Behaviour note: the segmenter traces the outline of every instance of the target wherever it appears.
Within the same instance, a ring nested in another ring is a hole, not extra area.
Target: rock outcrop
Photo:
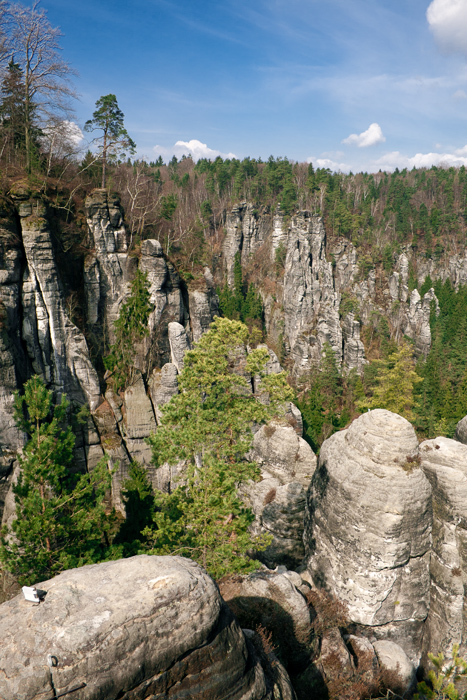
[[[114,338],[114,322],[118,318],[119,308],[128,289],[135,263],[128,258],[128,239],[123,220],[123,213],[118,196],[109,194],[107,190],[96,189],[86,199],[85,206],[91,251],[85,259],[84,268],[84,276],[87,307],[86,312],[87,322],[102,343],[104,337],[113,342]]]
[[[145,365],[151,369],[171,361],[170,350],[170,344],[168,328],[170,323],[174,322],[185,328],[189,319],[189,311],[185,303],[182,280],[172,264],[164,256],[161,244],[156,240],[149,239],[142,242],[141,257],[139,264],[139,269],[146,274],[149,282],[150,301],[153,306],[153,310],[149,318],[149,335],[144,344],[145,354]]]
[[[292,568],[298,567],[304,557],[303,535],[306,499],[306,490],[316,467],[316,457],[308,444],[298,435],[293,426],[285,422],[273,421],[258,430],[254,436],[250,457],[258,463],[261,471],[261,481],[242,485],[240,490],[246,500],[251,506],[256,517],[253,526],[254,534],[266,533],[273,536],[273,542],[257,556],[271,568],[279,564]]]
[[[307,212],[300,212],[292,220],[287,240],[283,287],[284,335],[294,362],[294,373],[302,374],[319,364],[325,343],[329,343],[335,353],[338,364],[342,359],[342,331],[339,320],[339,310],[340,294],[335,291],[331,263],[326,260],[325,242],[326,238],[322,219]]]
[[[401,417],[380,408],[362,415],[346,430],[336,433],[323,443],[317,468],[309,489],[305,541],[308,569],[316,584],[326,588],[347,605],[350,617],[370,637],[388,639],[400,644],[412,662],[418,663],[424,622],[428,614],[430,595],[429,571],[432,517],[430,484],[419,466],[418,443],[413,427]]]
[[[424,635],[424,650],[436,653],[442,651],[447,657],[451,652],[454,644],[459,644],[461,656],[465,656],[467,649],[467,621],[465,617],[465,583],[467,571],[467,446],[443,436],[423,442],[420,446],[421,466],[431,484],[433,495],[433,543],[430,566],[431,586],[430,607]]]
[[[39,605],[28,603],[21,595],[0,606],[0,637],[2,641],[2,655],[0,661],[0,696],[6,700],[37,700],[69,693],[78,687],[80,700],[100,700],[111,697],[123,700],[137,700],[150,697],[156,700],[190,698],[202,700],[208,697],[233,700],[268,700],[294,697],[286,672],[275,673],[274,669],[265,669],[220,596],[216,585],[196,563],[179,557],[140,556],[67,571],[38,586],[46,595]]]
[[[22,336],[34,371],[44,377],[53,387],[58,394],[66,393],[69,398],[79,404],[87,403],[93,411],[100,401],[100,387],[97,373],[90,359],[87,345],[84,335],[69,319],[65,309],[63,292],[60,287],[60,278],[56,264],[47,216],[46,204],[40,199],[30,199],[26,201],[21,200],[21,226],[26,266],[23,276],[22,292],[23,320]]]
[[[9,489],[16,454],[23,445],[24,437],[17,428],[13,416],[14,391],[27,379],[29,364],[21,339],[21,286],[23,258],[20,233],[14,217],[14,207],[0,197],[0,515],[3,510],[4,500]]]
[[[310,662],[311,620],[309,607],[303,594],[307,587],[298,574],[292,571],[260,571],[245,576],[226,577],[219,584],[222,596],[236,616],[243,628],[257,629],[260,625],[272,635],[272,643],[277,649],[289,672],[295,674],[303,670]]]
[[[456,427],[455,438],[463,444],[467,445],[467,416],[463,417],[458,423]]]
[[[402,648],[395,643],[388,640],[375,641],[373,645],[382,673],[383,680],[394,690],[403,696],[415,688],[416,681],[416,677],[414,665],[410,661]],[[388,683],[390,677],[392,682]]]

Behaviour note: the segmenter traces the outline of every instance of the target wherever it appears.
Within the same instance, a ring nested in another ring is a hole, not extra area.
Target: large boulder
[[[442,651],[446,656],[450,654],[454,644],[460,644],[461,655],[465,655],[467,648],[467,622],[465,618],[465,582],[467,574],[467,446],[445,437],[438,437],[432,440],[427,440],[420,445],[421,465],[432,486],[433,494],[433,548],[430,567],[431,581],[431,603],[424,636],[424,651],[436,654]]]
[[[429,568],[432,518],[430,485],[419,465],[418,442],[413,427],[403,418],[386,410],[378,409],[359,416],[347,430],[336,433],[323,443],[317,468],[308,493],[307,522],[305,536],[308,569],[316,585],[325,587],[347,605],[351,620],[360,625],[361,631],[373,638],[388,638],[400,644],[411,660],[417,662],[420,657],[422,627],[428,613],[430,594]]]
[[[162,409],[164,405],[170,401],[170,399],[178,393],[177,367],[172,363],[167,363],[160,369],[154,369],[149,380],[149,390],[158,423],[162,420]]]
[[[37,587],[46,592],[45,599],[37,605],[26,601],[21,595],[0,606],[0,637],[3,641],[0,662],[0,697],[6,700],[36,700],[68,694],[78,687],[80,700],[105,700],[117,697],[121,700],[203,699],[207,698],[249,700],[286,697],[265,674],[257,656],[222,599],[215,584],[196,563],[179,557],[140,556],[67,571]],[[287,687],[286,673],[281,669],[281,685]],[[289,685],[288,697],[294,697]]]
[[[233,576],[224,578],[219,584],[222,596],[236,616],[243,628],[257,629],[261,627],[271,634],[272,643],[276,648],[288,671],[296,673],[300,671],[310,663],[310,647],[311,627],[310,610],[304,595],[308,588],[296,572],[286,571],[257,571],[247,576]]]
[[[382,679],[386,686],[397,692],[403,696],[413,690],[416,683],[415,669],[402,648],[395,643],[387,640],[375,641],[373,646],[378,660],[382,675]]]

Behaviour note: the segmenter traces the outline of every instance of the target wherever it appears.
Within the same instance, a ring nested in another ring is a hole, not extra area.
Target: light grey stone
[[[399,643],[412,661],[418,662],[421,651],[421,634],[428,612],[430,597],[429,562],[430,558],[432,517],[430,484],[418,464],[418,441],[412,426],[403,418],[386,410],[378,409],[362,415],[346,430],[336,433],[323,443],[317,468],[309,490],[305,536],[309,571],[317,585],[325,586],[345,604],[353,621]]]
[[[325,343],[329,343],[335,353],[338,365],[342,359],[342,332],[339,321],[339,310],[340,294],[335,291],[331,263],[326,261],[325,250],[325,232],[322,219],[307,212],[301,212],[292,218],[287,243],[283,289],[284,331],[295,366],[293,371],[297,374],[303,374],[319,363]]]
[[[225,226],[226,234],[223,243],[223,252],[229,286],[233,286],[234,280],[234,268],[235,254],[240,251],[242,265],[248,261],[250,256],[264,243],[269,232],[271,219],[270,214],[265,212],[259,217],[253,204],[244,202],[233,207],[231,211],[227,212]]]
[[[134,263],[128,258],[128,238],[123,219],[123,214],[118,196],[111,195],[107,190],[96,189],[86,198],[85,205],[86,216],[91,247],[93,251],[85,260],[84,275],[88,322],[93,327],[93,332],[101,341],[105,338],[112,343],[115,339],[114,324],[118,317],[121,303],[129,292]]]
[[[382,671],[383,671],[383,677],[389,673],[392,677],[396,676],[397,679],[394,684],[398,686],[397,691],[403,695],[413,689],[416,683],[416,678],[414,666],[400,646],[392,641],[385,640],[381,640],[373,643],[374,648]]]
[[[307,489],[316,468],[317,459],[310,446],[296,432],[292,426],[273,420],[255,433],[253,440],[252,458],[257,462],[261,469],[263,476],[271,476],[276,478],[283,484],[293,481],[297,481]]]
[[[424,636],[424,651],[437,654],[441,651],[448,657],[452,652],[453,644],[459,644],[461,656],[465,655],[467,648],[467,627],[464,610],[465,584],[467,569],[467,446],[443,436],[423,442],[420,446],[421,465],[433,488],[433,546],[430,566],[431,582],[431,603]]]
[[[149,389],[158,424],[162,418],[162,407],[174,396],[178,393],[178,384],[177,377],[178,373],[176,365],[172,363],[167,363],[160,369],[155,369],[152,373],[149,382]]]
[[[87,402],[93,411],[100,401],[100,389],[98,375],[91,362],[86,341],[81,331],[72,324],[66,313],[63,295],[59,285],[59,277],[54,258],[50,233],[46,219],[34,216],[21,219],[22,235],[27,264],[23,282],[23,334],[34,369],[52,384],[58,394],[66,393],[69,398],[79,404]]]
[[[309,446],[297,433],[291,425],[272,420],[268,425],[263,426],[255,433],[249,458],[257,462],[261,470],[261,480],[241,485],[239,492],[251,507],[255,515],[255,521],[252,526],[253,534],[265,533],[273,535],[273,542],[257,556],[271,568],[282,563],[292,569],[300,564],[304,555],[303,534],[306,499],[306,490],[316,467],[316,457]]]
[[[459,421],[456,427],[456,431],[455,436],[456,440],[465,445],[467,445],[467,415]]]
[[[123,406],[124,418],[124,436],[133,439],[138,438],[140,439],[148,437],[156,429],[156,422],[151,401],[146,392],[146,388],[141,374],[137,372],[135,380],[132,384],[125,389]]]
[[[86,684],[79,692],[80,700],[99,700],[117,696],[123,700],[142,700],[150,695],[154,700],[190,698],[200,700],[208,696],[228,700],[271,700],[276,697],[273,688],[268,689],[263,669],[258,659],[250,651],[242,632],[220,596],[216,585],[196,563],[179,557],[139,556],[70,570],[37,586],[47,594],[39,605],[30,604],[21,595],[0,606],[0,636],[2,640],[2,655],[0,661],[0,696],[8,700],[37,700],[68,692],[82,684]]]
[[[343,364],[345,368],[349,370],[354,369],[361,373],[365,364],[367,364],[365,357],[365,352],[363,343],[360,338],[360,324],[353,313],[348,313],[344,319],[342,325],[343,341],[344,345]]]
[[[189,289],[188,294],[191,331],[193,342],[198,342],[202,336],[209,328],[215,316],[219,315],[219,303],[217,295],[213,287],[210,288],[206,286],[206,289]]]
[[[180,323],[174,322],[168,323],[168,334],[170,346],[172,362],[176,367],[179,373],[183,368],[183,361],[185,353],[190,349],[190,344],[184,327]]]
[[[277,646],[279,654],[288,670],[294,673],[304,668],[310,662],[309,655],[305,650],[310,641],[311,631],[310,610],[304,597],[287,574],[273,571],[258,571],[246,576],[237,576],[227,577],[219,583],[222,596],[234,612],[242,627],[261,625],[271,633],[273,644]],[[296,574],[300,583],[302,579]]]

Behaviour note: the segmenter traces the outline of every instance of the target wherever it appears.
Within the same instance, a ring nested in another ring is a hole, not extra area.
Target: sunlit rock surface
[[[418,443],[413,427],[403,418],[386,410],[378,409],[362,415],[346,430],[336,433],[323,443],[317,468],[308,493],[308,508],[305,535],[308,569],[316,584],[326,587],[347,605],[351,619],[377,638],[387,638],[399,643],[412,661],[420,655],[422,627],[428,613],[430,596],[429,567],[432,517],[430,484],[419,466]]]
[[[165,699],[268,700],[294,697],[286,673],[282,670],[277,684],[266,674],[257,656],[222,599],[216,585],[198,565],[180,557],[140,556],[67,571],[39,586],[47,594],[39,606],[26,601],[21,595],[0,606],[0,637],[3,641],[0,662],[0,697],[6,700],[40,700],[69,692],[81,685],[79,700],[109,700],[117,697],[121,700]]]

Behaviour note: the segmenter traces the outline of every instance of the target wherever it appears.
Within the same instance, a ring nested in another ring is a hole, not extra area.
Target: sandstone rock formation
[[[259,570],[247,576],[236,576],[220,581],[220,591],[223,598],[235,614],[242,627],[250,627],[254,629],[261,625],[272,635],[272,642],[277,648],[289,672],[297,673],[310,663],[310,653],[311,627],[310,610],[302,592],[306,587],[299,574],[291,571],[263,571]]]
[[[316,584],[327,588],[348,606],[350,618],[372,637],[389,639],[400,644],[412,662],[419,663],[423,623],[428,613],[430,597],[429,569],[432,519],[430,484],[419,466],[418,443],[413,427],[404,419],[385,410],[377,409],[361,416],[346,430],[338,432],[325,441],[321,449],[318,466],[309,488],[305,542],[309,572]]]
[[[467,416],[466,416],[460,420],[457,425],[456,428],[455,438],[460,442],[467,445]]]
[[[416,682],[415,668],[401,647],[395,643],[388,640],[375,641],[373,645],[379,664],[383,674],[383,678],[392,677],[392,686],[399,694],[403,695],[414,689]]]
[[[28,603],[21,595],[0,606],[0,637],[2,641],[2,655],[0,661],[0,696],[6,700],[40,700],[79,688],[79,700],[99,700],[112,697],[127,700],[174,698],[252,700],[293,699],[294,695],[284,669],[277,675],[279,682],[274,682],[274,669],[265,669],[220,596],[217,587],[201,568],[192,561],[176,557],[140,556],[67,571],[37,586],[47,594],[39,605]]]
[[[123,221],[123,213],[118,196],[108,194],[107,190],[96,189],[87,198],[85,204],[87,222],[92,252],[85,259],[84,271],[85,289],[87,305],[87,322],[101,338],[105,337],[114,342],[114,323],[118,316],[119,307],[127,291],[132,272],[132,265],[127,255],[128,247],[127,235]]]
[[[152,368],[170,361],[170,346],[168,334],[168,326],[172,321],[185,327],[189,318],[189,311],[185,305],[182,280],[172,264],[166,258],[163,253],[161,244],[156,240],[149,239],[142,242],[141,257],[139,264],[139,269],[146,274],[149,282],[150,301],[153,306],[153,310],[149,318],[149,336],[145,342],[146,364]]]
[[[157,421],[159,422],[162,417],[162,408],[172,397],[178,393],[177,370],[176,366],[172,363],[166,363],[160,370],[155,369],[151,375],[149,382],[150,395],[154,406]]]
[[[226,266],[228,283],[231,287],[234,282],[234,264],[235,256],[237,252],[241,253],[241,260],[243,265],[248,259],[249,255],[259,248],[265,241],[268,234],[271,218],[269,212],[263,212],[260,218],[253,205],[245,202],[239,204],[226,214],[226,234],[223,245],[223,253]]]
[[[465,578],[467,567],[467,446],[443,436],[423,442],[420,446],[421,466],[431,484],[433,495],[433,544],[430,567],[431,583],[430,607],[424,635],[424,650],[437,653],[441,650],[448,656],[454,644],[460,645],[460,654],[465,657],[467,649],[467,623],[465,619]]]
[[[254,534],[265,533],[273,535],[273,543],[257,556],[271,568],[279,564],[294,568],[300,564],[304,555],[303,534],[306,499],[306,490],[316,467],[316,457],[308,444],[298,435],[293,426],[285,422],[272,421],[267,425],[263,426],[255,433],[250,457],[257,462],[261,470],[261,481],[243,485],[240,489],[246,500],[251,506],[256,518],[253,528]]]
[[[284,335],[289,346],[296,373],[300,374],[310,370],[313,365],[319,364],[325,343],[329,343],[334,351],[339,364],[342,358],[342,331],[339,321],[339,309],[340,295],[335,291],[331,263],[325,259],[325,232],[322,219],[307,212],[302,212],[293,217],[287,241],[287,250],[285,262],[283,298],[284,314]]]
[[[45,203],[38,199],[33,199],[31,203],[31,212],[26,208],[21,220],[22,236],[27,266],[23,279],[23,326],[22,333],[34,372],[45,377],[59,394],[66,393],[69,398],[79,403],[88,403],[92,411],[99,404],[100,388],[97,373],[91,362],[85,337],[71,322],[65,310],[63,294],[60,288],[59,276],[55,261]]]

